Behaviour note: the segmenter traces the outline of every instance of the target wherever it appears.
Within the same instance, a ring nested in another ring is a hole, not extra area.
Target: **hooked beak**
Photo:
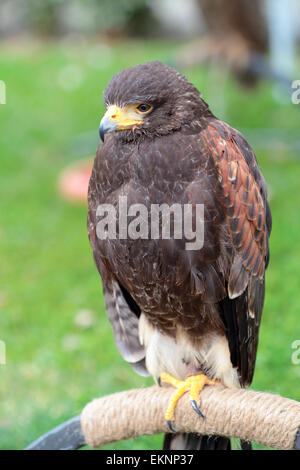
[[[104,142],[104,137],[106,133],[111,132],[117,130],[123,130],[128,129],[143,122],[134,110],[134,105],[128,105],[122,108],[115,105],[110,105],[100,123],[99,130],[99,134],[102,141]]]
[[[102,141],[103,143],[104,141],[104,137],[106,133],[116,130],[118,128],[118,124],[110,119],[110,117],[106,114],[105,114],[100,123],[99,130],[99,134]]]

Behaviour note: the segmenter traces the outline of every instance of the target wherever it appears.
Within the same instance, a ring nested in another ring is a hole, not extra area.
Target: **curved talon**
[[[160,375],[157,380],[158,386],[161,387],[162,387],[162,383]]]
[[[189,392],[191,404],[193,408],[202,419],[205,419],[205,417],[200,410],[197,404],[197,400],[201,391],[205,385],[215,385],[219,384],[219,381],[213,380],[201,373],[195,375],[191,375],[186,378],[186,380],[180,380],[175,378],[167,373],[162,373],[159,380],[160,384],[166,383],[171,385],[176,388],[169,400],[168,406],[165,415],[165,421],[169,428],[173,432],[177,432],[174,428],[172,424],[175,420],[174,412],[177,404],[180,398],[187,392]]]
[[[177,432],[175,428],[173,427],[172,422],[171,420],[166,420],[166,423],[170,430],[171,431],[173,432]]]
[[[201,418],[205,419],[205,417],[202,413],[198,406],[196,401],[195,400],[191,400],[191,403],[193,408]]]

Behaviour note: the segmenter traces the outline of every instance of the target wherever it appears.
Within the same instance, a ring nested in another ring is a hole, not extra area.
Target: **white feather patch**
[[[225,385],[229,387],[239,387],[239,383],[237,371],[233,367],[230,358],[229,346],[225,335],[215,333],[204,336],[197,342],[192,344],[186,332],[178,327],[175,338],[161,333],[151,325],[143,313],[139,322],[139,330],[140,342],[144,345],[146,352],[146,366],[150,374],[155,378],[159,377],[162,372],[166,372],[179,379],[184,380],[187,375],[187,364],[191,364],[205,373],[207,371],[212,379],[218,379]]]

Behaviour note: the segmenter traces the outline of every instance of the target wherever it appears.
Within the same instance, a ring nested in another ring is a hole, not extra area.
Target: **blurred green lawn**
[[[105,313],[99,276],[93,262],[86,231],[86,207],[73,206],[62,200],[57,190],[57,178],[64,167],[87,154],[80,147],[77,136],[88,132],[87,147],[93,154],[98,140],[98,124],[103,111],[102,92],[113,73],[128,66],[154,59],[166,60],[176,46],[173,42],[127,42],[113,44],[110,50],[97,47],[93,44],[13,44],[0,46],[0,79],[7,83],[7,105],[0,105],[0,147],[1,157],[0,186],[1,190],[0,229],[1,282],[0,287],[0,339],[6,342],[8,364],[0,366],[0,449],[22,448],[53,427],[77,414],[90,399],[113,392],[151,384],[152,380],[137,376],[120,356],[114,345],[111,328]],[[299,131],[299,107],[289,104],[280,105],[273,102],[271,85],[263,82],[255,92],[245,92],[230,78],[223,80],[224,70],[200,68],[185,73],[199,88],[215,112],[233,126],[244,130],[255,150],[270,189],[273,226],[271,241],[271,260],[267,275],[267,294],[261,330],[257,364],[253,388],[277,393],[300,400],[300,367],[291,363],[292,342],[300,337],[300,289],[299,209],[300,205],[300,151],[289,150],[282,146],[280,132],[285,131],[293,140]],[[105,447],[124,449],[156,449],[161,447],[161,436],[136,439]],[[256,139],[257,130],[277,128],[269,150],[263,138]],[[78,325],[81,311],[88,310],[89,327]],[[73,83],[73,90],[65,90],[64,78]]]

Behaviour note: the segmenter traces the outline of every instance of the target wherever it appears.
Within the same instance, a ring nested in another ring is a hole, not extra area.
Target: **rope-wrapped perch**
[[[220,435],[254,441],[269,447],[288,450],[295,448],[295,442],[299,440],[300,417],[300,403],[296,401],[271,394],[242,389],[232,389],[221,386],[204,387],[200,395],[199,405],[206,419],[201,419],[192,408],[187,394],[180,399],[176,407],[175,424],[177,432],[192,432],[209,435]],[[105,444],[149,434],[156,434],[170,432],[164,421],[164,413],[171,395],[174,389],[167,387],[161,388],[155,386],[145,389],[136,389],[107,396],[93,400],[84,409],[81,416],[81,427],[87,444],[93,447],[100,447]]]

